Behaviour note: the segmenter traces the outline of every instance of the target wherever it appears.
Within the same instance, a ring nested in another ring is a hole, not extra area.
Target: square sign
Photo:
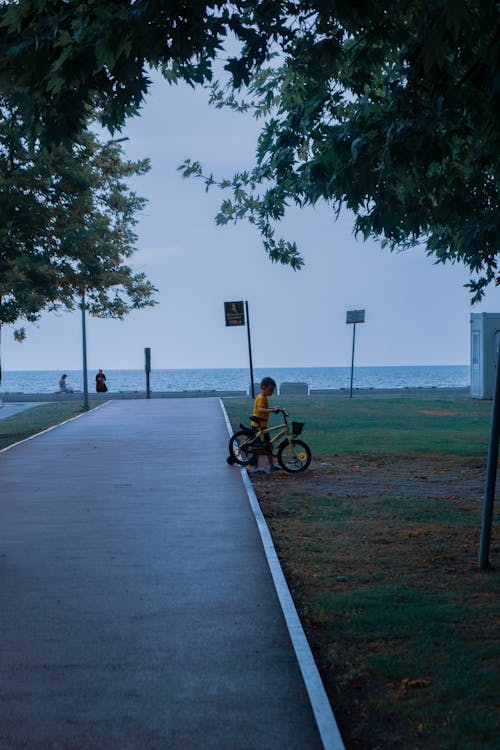
[[[224,302],[225,318],[225,326],[238,326],[245,325],[244,302],[242,301],[237,301],[233,302]]]
[[[346,316],[346,324],[355,323],[365,323],[365,310],[350,310],[352,311],[347,311]]]

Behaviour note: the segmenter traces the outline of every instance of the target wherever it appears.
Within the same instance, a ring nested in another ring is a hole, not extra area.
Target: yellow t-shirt
[[[257,416],[265,421],[258,422],[258,425],[262,428],[266,428],[268,424],[268,413],[262,414],[259,410],[260,407],[268,409],[269,405],[267,396],[261,393],[259,393],[256,398],[254,403],[253,416]],[[256,421],[251,426],[257,426]]]

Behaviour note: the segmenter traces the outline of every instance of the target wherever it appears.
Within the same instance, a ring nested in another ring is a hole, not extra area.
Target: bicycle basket
[[[292,421],[292,434],[295,435],[300,435],[302,432],[304,426],[304,422],[298,422]]]

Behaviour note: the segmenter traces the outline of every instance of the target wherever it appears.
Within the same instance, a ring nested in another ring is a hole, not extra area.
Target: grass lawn
[[[70,401],[72,402],[49,402],[23,411],[10,417],[0,419],[0,450],[24,439],[82,413],[82,406],[80,402]],[[91,401],[89,405],[91,409],[103,402]]]
[[[274,542],[348,750],[452,750],[492,750],[498,746],[497,700],[498,646],[498,573],[478,573],[477,562],[491,403],[437,394],[416,397],[412,395],[322,396],[274,398],[297,419],[306,423],[302,438],[311,445],[314,458],[310,470],[298,476],[277,475],[254,478],[254,488],[274,538]],[[251,399],[224,399],[234,427],[251,413]],[[495,567],[500,557],[497,510],[490,558]]]

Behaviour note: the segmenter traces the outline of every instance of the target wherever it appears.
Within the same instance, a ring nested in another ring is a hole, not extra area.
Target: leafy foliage
[[[35,121],[41,116],[44,139],[58,140],[73,136],[85,123],[89,109],[97,104],[102,108],[102,123],[112,129],[123,123],[125,116],[137,111],[150,84],[145,65],[161,69],[169,80],[174,81],[180,77],[192,84],[209,80],[211,75],[211,61],[220,47],[231,12],[225,3],[216,1],[184,0],[180,2],[157,2],[122,0],[87,1],[72,0],[62,3],[58,0],[21,0],[21,2],[5,2],[0,9],[0,27],[2,31],[0,46],[0,86],[6,86],[14,73],[16,83],[29,89],[31,96],[25,107]]]
[[[494,2],[469,3],[447,2],[344,4],[300,3],[304,12],[297,20],[296,33],[283,47],[280,64],[259,69],[239,101],[233,88],[211,87],[214,105],[251,112],[265,120],[258,143],[256,167],[229,180],[215,181],[212,175],[203,177],[208,187],[214,184],[232,191],[232,197],[223,202],[217,221],[221,224],[246,217],[260,229],[272,259],[302,264],[295,243],[274,240],[274,224],[282,218],[288,205],[307,206],[324,199],[337,213],[344,205],[356,214],[355,233],[380,239],[392,249],[404,249],[423,243],[437,262],[462,261],[475,277],[469,284],[474,302],[480,299],[491,280],[500,283],[498,260],[500,229],[498,138],[497,118],[500,81],[498,62],[498,24]],[[184,175],[203,176],[201,164],[187,160],[181,168]]]
[[[217,184],[232,191],[216,220],[221,224],[246,217],[260,229],[270,258],[300,267],[302,261],[295,245],[276,238],[274,226],[291,203],[302,206],[326,200],[335,211],[346,205],[356,216],[355,232],[380,239],[392,248],[406,248],[422,242],[437,262],[462,261],[471,270],[473,299],[480,298],[487,284],[498,279],[498,132],[496,117],[500,87],[498,6],[494,0],[361,0],[353,4],[351,0],[265,0],[155,2],[123,0],[88,1],[16,0],[0,7],[0,88],[5,89],[12,78],[29,92],[22,106],[35,134],[48,141],[75,137],[91,108],[101,106],[103,124],[118,129],[129,114],[137,111],[148,88],[147,65],[160,69],[170,82],[183,79],[194,85],[212,81],[212,60],[221,55],[226,37],[237,50],[224,64],[230,78],[228,91],[216,82],[213,92],[215,106],[230,106],[264,118],[254,168],[223,181],[206,176],[207,186]],[[185,174],[203,174],[199,164],[188,161],[183,168]]]
[[[143,273],[135,273],[124,261],[134,253],[136,237],[132,229],[136,221],[135,215],[146,202],[127,188],[125,179],[149,170],[148,161],[134,163],[121,160],[118,143],[101,144],[88,129],[80,132],[71,147],[60,145],[49,150],[38,143],[29,143],[19,105],[19,96],[0,96],[0,324],[11,324],[21,319],[35,321],[43,309],[53,309],[61,305],[71,309],[85,295],[87,308],[92,315],[122,318],[130,309],[153,304],[154,289]]]

